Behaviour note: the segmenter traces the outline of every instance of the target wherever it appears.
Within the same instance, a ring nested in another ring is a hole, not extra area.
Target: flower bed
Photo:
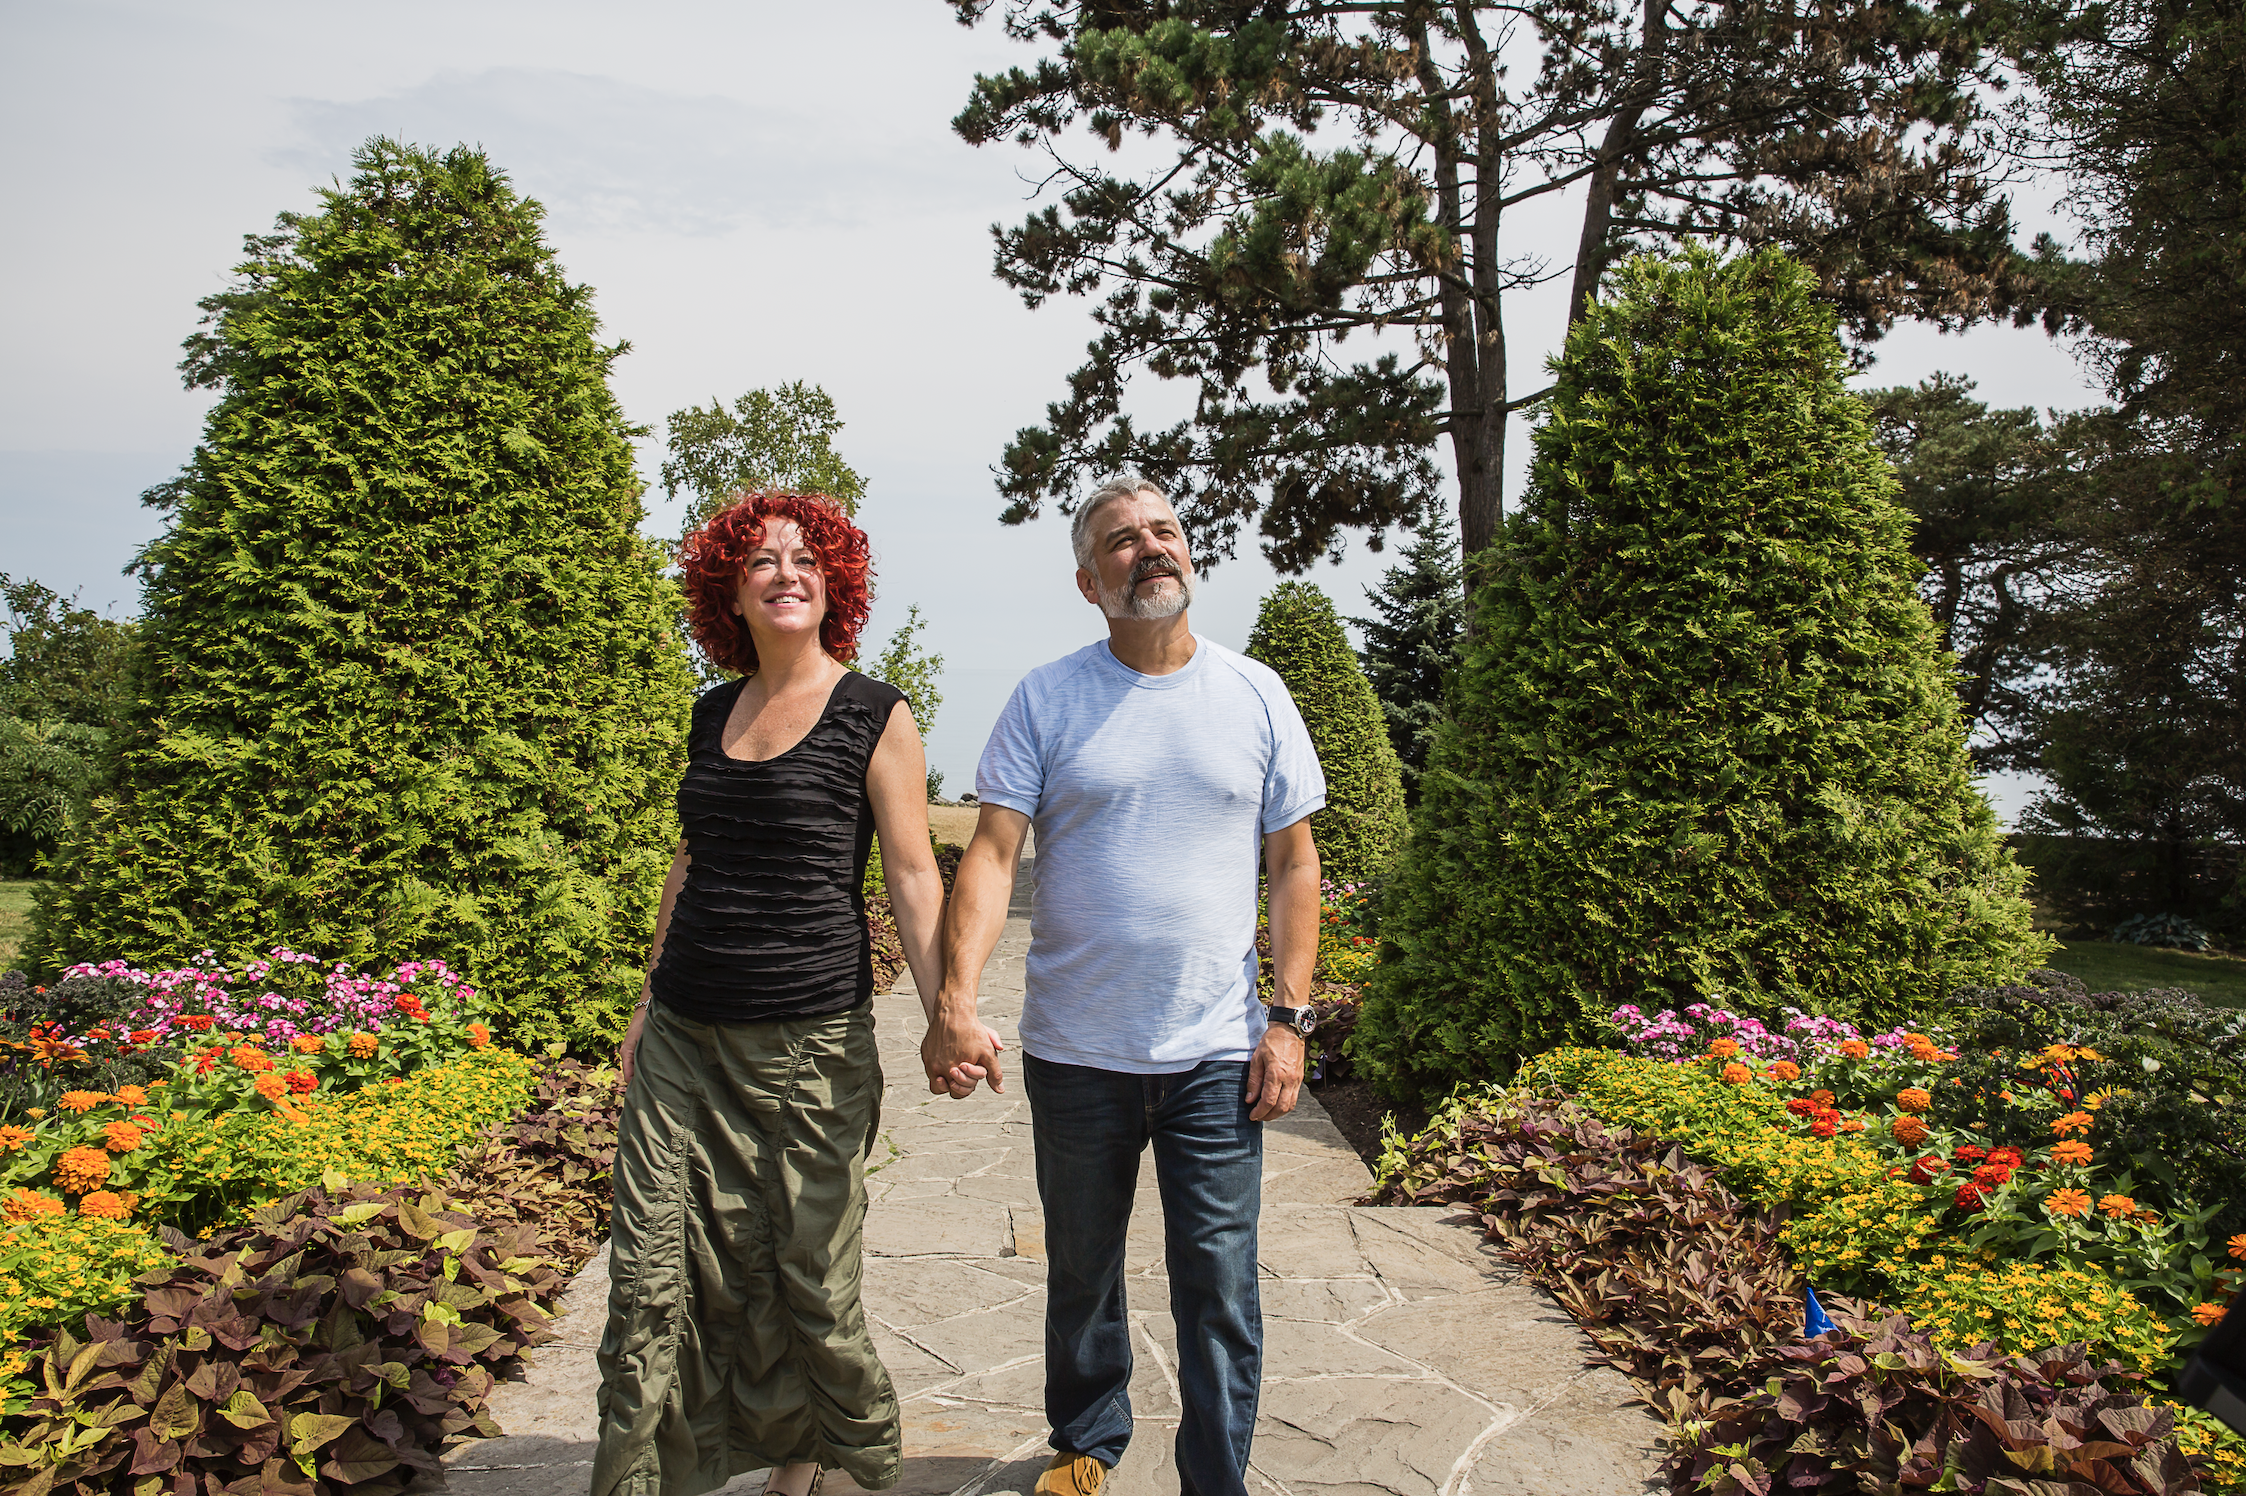
[[[2111,1475],[2051,1475],[2109,1490],[2178,1489],[2164,1450],[2183,1448],[2215,1487],[2246,1488],[2240,1442],[2203,1417],[2141,1406],[2246,1279],[2246,1234],[2210,1235],[2236,1200],[2197,1201],[2194,1182],[2222,1176],[2220,1146],[2178,1165],[2150,1147],[2140,1119],[2199,1106],[2184,1135],[2216,1144],[2239,1137],[2233,1094],[2207,1084],[2206,1068],[2236,1051],[2201,1030],[2202,1057],[2177,1054],[2175,1005],[2156,1013],[2154,1034],[2081,1016],[2061,1042],[2019,1015],[2061,1004],[2111,1015],[2090,999],[2011,992],[1964,1003],[1954,1033],[1858,1034],[1824,1020],[1798,1019],[1773,1029],[1711,1008],[1649,1016],[1627,1009],[1615,1016],[1622,1040],[1643,1052],[1558,1050],[1524,1065],[1510,1092],[1457,1097],[1417,1139],[1391,1138],[1377,1199],[1476,1203],[1488,1229],[1585,1321],[1608,1354],[1650,1384],[1657,1408],[1684,1421],[1677,1489],[1760,1488],[1782,1466],[1757,1439],[1864,1439],[1815,1424],[1797,1387],[1782,1416],[1760,1402],[1781,1350],[1861,1404],[1889,1395],[1864,1384],[1860,1349],[1923,1365],[1912,1439],[1967,1439],[1961,1406],[1994,1395],[1993,1407],[2044,1407],[2054,1433],[2087,1419],[2111,1438],[2118,1405],[2135,1442]],[[1799,1272],[1825,1293],[1862,1294],[1898,1311],[1886,1320],[1867,1309],[1833,1345],[1811,1351],[1764,1343],[1750,1296],[1800,1325],[1787,1274]],[[1624,1140],[1551,1141],[1552,1118],[1523,1110],[1564,1100]],[[1726,1386],[1667,1364],[1714,1334],[1741,1370]],[[1614,1215],[1689,1185],[1695,1204],[1664,1200],[1637,1247],[1615,1237]],[[1728,1196],[1676,1168],[1703,1159],[1763,1224],[1753,1232],[1738,1224]],[[1613,1160],[1666,1148],[1676,1161],[1633,1185]],[[1814,1485],[1842,1478],[1831,1463],[1785,1475]],[[1553,1204],[1555,1164],[1585,1199]],[[1942,1456],[2000,1470],[1982,1447]],[[1775,1277],[1757,1243],[1768,1240],[1787,1264]],[[1702,1280],[1679,1286],[1694,1252]],[[1523,1224],[1555,1213],[1567,1228]],[[1754,1406],[1716,1416],[1737,1396]]]
[[[373,979],[279,953],[270,965],[150,974],[115,965],[82,970],[47,991],[12,985],[0,1039],[13,1045],[0,1096],[0,1386],[6,1393],[0,1491],[399,1491],[446,1437],[490,1427],[481,1410],[496,1364],[544,1336],[544,1308],[605,1233],[618,1101],[614,1071],[532,1059],[494,1044],[469,986],[437,965],[406,965]]]

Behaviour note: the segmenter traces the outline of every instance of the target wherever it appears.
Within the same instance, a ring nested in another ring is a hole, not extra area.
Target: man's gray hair
[[[1079,569],[1096,572],[1092,557],[1094,539],[1091,526],[1099,510],[1114,501],[1148,493],[1161,500],[1175,512],[1174,505],[1159,486],[1134,474],[1125,473],[1105,481],[1084,499],[1072,518],[1071,534],[1072,548]]]

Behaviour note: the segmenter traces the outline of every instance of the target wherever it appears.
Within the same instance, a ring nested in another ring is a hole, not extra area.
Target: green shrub
[[[1596,1038],[1600,1018],[1629,1002],[1651,1011],[1704,1000],[1773,1021],[1787,1005],[1862,1022],[1891,1022],[1940,1004],[1955,987],[2025,973],[2052,944],[2032,930],[2022,871],[2001,848],[1993,813],[1974,786],[1949,665],[1916,587],[1904,515],[1862,404],[1843,387],[1844,359],[1810,274],[1773,252],[1725,263],[1698,252],[1677,263],[1637,260],[1569,335],[1525,502],[1498,544],[1474,557],[1476,627],[1422,787],[1410,842],[1382,900],[1383,951],[1353,1051],[1379,1086],[1401,1099],[1439,1095],[1457,1082],[1499,1076],[1524,1053]]]
[[[1401,844],[1406,827],[1400,769],[1382,708],[1354,655],[1330,599],[1314,584],[1290,581],[1279,584],[1264,598],[1246,653],[1274,670],[1288,686],[1313,742],[1327,782],[1327,805],[1310,819],[1326,879],[1341,885],[1366,882],[1384,874]]]
[[[595,1045],[619,1033],[638,990],[660,886],[677,839],[670,802],[682,757],[691,675],[673,625],[679,601],[637,528],[642,512],[628,425],[606,383],[620,346],[600,346],[588,288],[566,282],[540,234],[540,212],[476,151],[437,154],[377,140],[358,152],[354,179],[253,240],[234,287],[205,301],[208,328],[189,341],[188,382],[217,391],[202,442],[180,478],[152,496],[171,509],[172,525],[154,545],[117,783],[64,853],[25,954],[46,975],[75,960],[178,963],[207,948],[236,960],[279,940],[334,960],[441,958],[473,978],[516,1038]]]

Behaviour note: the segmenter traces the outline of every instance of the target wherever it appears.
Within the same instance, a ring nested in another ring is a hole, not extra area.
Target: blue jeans
[[[1259,1399],[1263,1332],[1256,1274],[1261,1181],[1262,1124],[1249,1120],[1244,1062],[1208,1061],[1182,1074],[1140,1075],[1055,1063],[1025,1054],[1022,1067],[1031,1108],[1048,1265],[1046,1408],[1054,1448],[1117,1464],[1134,1427],[1128,1391],[1133,1362],[1124,1285],[1125,1241],[1142,1152],[1151,1140],[1166,1226],[1166,1261],[1177,1340],[1182,1409],[1174,1456],[1184,1496],[1245,1496],[1244,1476]]]

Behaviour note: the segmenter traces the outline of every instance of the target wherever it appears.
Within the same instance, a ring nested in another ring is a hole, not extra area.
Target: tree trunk
[[[1606,247],[1622,158],[1634,141],[1637,125],[1659,89],[1669,35],[1666,19],[1668,0],[1645,0],[1642,38],[1629,89],[1617,103],[1592,173],[1572,282],[1567,326],[1572,329],[1592,300],[1607,257]]]

